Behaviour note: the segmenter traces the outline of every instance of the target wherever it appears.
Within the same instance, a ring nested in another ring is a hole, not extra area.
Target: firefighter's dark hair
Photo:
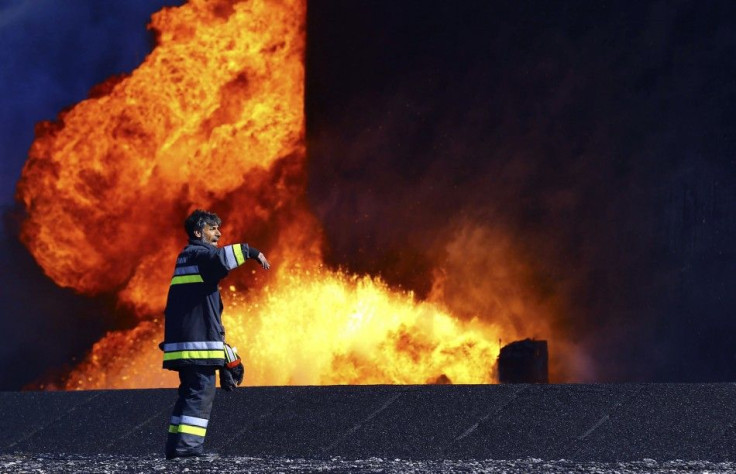
[[[196,231],[202,231],[205,225],[221,225],[221,219],[214,213],[200,209],[197,209],[190,214],[185,220],[184,225],[185,230],[191,239],[199,239],[194,233]]]

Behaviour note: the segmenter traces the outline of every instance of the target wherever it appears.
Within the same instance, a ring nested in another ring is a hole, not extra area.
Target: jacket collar
[[[215,248],[217,247],[211,244],[207,243],[206,243],[198,239],[189,239],[189,245],[199,246],[202,247],[210,249],[211,248]]]

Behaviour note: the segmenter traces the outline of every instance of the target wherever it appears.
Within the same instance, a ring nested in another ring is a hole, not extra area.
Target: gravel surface
[[[512,474],[549,473],[736,473],[736,462],[683,461],[679,460],[659,462],[649,459],[633,462],[610,463],[576,462],[564,460],[548,461],[533,458],[516,460],[411,460],[372,458],[352,460],[340,458],[318,459],[296,459],[281,457],[262,457],[220,456],[213,459],[192,459],[168,461],[158,456],[84,455],[34,454],[15,453],[11,454],[0,454],[0,473],[92,473],[149,472],[172,473],[188,472],[251,473],[305,473],[309,472],[352,473],[504,473]]]

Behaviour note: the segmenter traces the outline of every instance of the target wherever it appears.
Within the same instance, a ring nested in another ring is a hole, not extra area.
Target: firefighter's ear
[[[198,230],[194,230],[194,234],[197,238],[201,239],[203,234],[202,233],[202,232]]]

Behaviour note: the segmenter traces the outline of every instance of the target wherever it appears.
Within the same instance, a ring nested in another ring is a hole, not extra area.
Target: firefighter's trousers
[[[165,453],[167,458],[196,455],[203,453],[203,445],[212,406],[216,390],[216,367],[210,366],[191,366],[179,370],[180,385],[178,391],[178,398],[174,407],[169,427]]]

